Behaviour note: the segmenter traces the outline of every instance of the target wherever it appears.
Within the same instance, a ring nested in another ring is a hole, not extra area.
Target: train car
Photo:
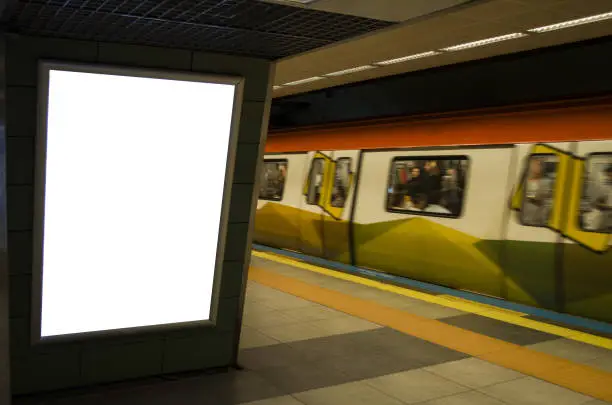
[[[304,128],[270,134],[266,145],[256,216],[254,242],[390,274],[612,323],[612,119],[612,97],[595,100],[534,105],[503,109]]]

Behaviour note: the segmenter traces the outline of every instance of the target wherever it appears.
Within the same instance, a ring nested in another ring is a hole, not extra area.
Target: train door
[[[307,168],[305,180],[303,184],[302,196],[300,210],[300,225],[301,251],[306,254],[320,257],[324,257],[324,231],[323,208],[327,190],[326,184],[329,180],[332,159],[329,151],[317,151],[315,152],[309,152],[306,161]]]
[[[360,153],[359,149],[349,151],[336,151],[332,154],[328,173],[329,179],[326,185],[328,189],[323,203],[324,255],[328,259],[349,264],[351,263],[351,214],[354,194],[356,189],[355,181]]]
[[[364,151],[360,168],[358,192],[354,218],[354,241],[356,265],[431,283],[498,296],[501,292],[502,272],[498,265],[503,226],[508,209],[508,167],[512,165],[513,148],[506,146],[482,147],[415,149],[404,149],[392,151]]]
[[[563,237],[555,229],[560,229],[564,209],[558,203],[565,190],[570,168],[564,156],[571,150],[571,142],[544,144],[516,144],[515,153],[516,163],[510,173],[513,178],[510,194],[512,196],[510,216],[506,226],[502,262],[504,273],[504,296],[509,300],[535,306],[558,309],[560,304],[558,283],[559,247]]]
[[[297,153],[293,154],[272,154],[264,156],[263,168],[260,172],[259,189],[259,195],[255,220],[253,241],[260,244],[293,250],[299,250],[301,246],[300,221],[300,210],[302,202],[302,184],[305,174],[307,157],[306,153]]]
[[[561,259],[559,286],[562,292],[563,305],[561,310],[575,315],[612,322],[612,255],[610,251],[612,240],[612,141],[587,141],[574,143],[573,153],[565,158],[572,163],[572,176],[567,181],[566,192],[563,196],[566,214],[562,231],[567,237],[564,241]]]

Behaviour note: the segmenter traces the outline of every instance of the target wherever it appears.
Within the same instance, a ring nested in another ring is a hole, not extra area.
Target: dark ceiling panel
[[[540,102],[610,95],[612,90],[612,37],[605,37],[592,40],[523,52],[403,74],[274,99],[269,124],[271,130],[280,130],[297,127],[384,118],[449,112],[494,107],[501,107]]]
[[[23,34],[163,46],[229,53],[273,59],[281,58],[300,53],[393,25],[389,22],[268,3],[252,0],[13,0],[2,17],[8,31]]]

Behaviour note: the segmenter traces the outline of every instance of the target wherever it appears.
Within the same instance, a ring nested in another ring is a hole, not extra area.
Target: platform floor
[[[257,405],[394,405],[411,404],[434,405],[592,405],[612,403],[612,382],[612,340],[607,336],[599,336],[535,320],[517,321],[522,315],[511,311],[412,290],[400,290],[380,284],[350,280],[337,273],[267,253],[254,252],[249,278],[241,342],[240,363],[244,370],[211,375],[186,376],[173,381],[153,381],[78,397],[48,399],[44,404],[69,405],[131,405],[135,404],[226,405],[242,404]],[[20,400],[17,404],[33,403]]]

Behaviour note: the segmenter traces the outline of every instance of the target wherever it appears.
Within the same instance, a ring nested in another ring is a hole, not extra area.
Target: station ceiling
[[[274,94],[275,98],[383,77],[496,56],[612,35],[612,0],[5,0],[0,2],[0,29],[21,34],[182,48],[258,57],[277,61]]]
[[[261,0],[4,0],[0,5],[0,21],[7,32],[30,35],[172,47],[258,57],[274,60],[305,52],[397,24],[397,22],[301,7],[294,7],[282,2],[268,2]]]
[[[388,76],[454,64],[501,55],[570,43],[612,35],[612,0],[480,0],[460,2],[429,0],[425,1],[387,0],[315,0],[305,7],[315,8],[396,21],[401,18],[405,21],[374,32],[279,60],[277,64],[274,94],[275,98]],[[366,3],[376,3],[377,9],[365,7]],[[428,3],[431,9],[422,11]]]

